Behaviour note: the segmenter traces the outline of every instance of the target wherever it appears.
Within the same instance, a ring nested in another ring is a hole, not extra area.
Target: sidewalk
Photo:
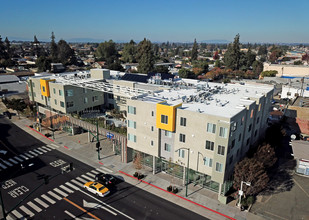
[[[210,219],[240,219],[238,220],[249,219],[258,220],[262,218],[249,212],[241,212],[234,204],[228,205],[221,204],[217,199],[217,194],[208,190],[192,184],[188,185],[188,198],[185,197],[185,188],[182,184],[182,180],[163,173],[152,174],[151,168],[144,166],[140,172],[147,176],[142,181],[138,180],[131,175],[136,171],[132,163],[122,163],[119,155],[115,155],[112,150],[112,143],[107,139],[103,138],[100,140],[102,148],[100,161],[98,159],[98,155],[95,149],[95,143],[88,143],[88,133],[71,136],[64,132],[59,131],[55,132],[55,140],[49,139],[29,127],[27,127],[33,123],[25,117],[19,120],[13,116],[12,121],[19,127],[46,144],[54,143],[61,147],[56,149],[79,160],[84,163],[93,167],[98,168],[103,166],[109,170],[113,171],[113,174],[123,179],[127,182],[133,185],[167,200]],[[175,195],[166,191],[167,186],[171,185],[171,181],[173,181],[173,185],[177,186],[181,190]],[[41,132],[44,134],[48,132]]]

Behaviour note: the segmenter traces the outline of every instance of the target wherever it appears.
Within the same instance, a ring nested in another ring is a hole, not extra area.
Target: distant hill
[[[230,41],[217,39],[213,39],[215,40],[205,40],[201,41],[201,43],[216,44],[226,44],[230,43]]]

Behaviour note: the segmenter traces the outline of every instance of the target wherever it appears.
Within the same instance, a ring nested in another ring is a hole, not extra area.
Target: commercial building
[[[224,194],[230,188],[235,163],[241,159],[249,149],[251,145],[255,144],[264,133],[267,127],[267,120],[271,107],[271,101],[273,97],[273,87],[264,85],[219,84],[217,83],[201,82],[194,80],[180,80],[166,89],[132,98],[127,100],[127,117],[128,161],[133,160],[138,153],[142,154],[144,164],[153,167],[154,172],[159,171],[167,172],[171,174],[185,179],[185,170],[189,166],[189,179],[197,184],[217,192],[221,201],[225,202]]]

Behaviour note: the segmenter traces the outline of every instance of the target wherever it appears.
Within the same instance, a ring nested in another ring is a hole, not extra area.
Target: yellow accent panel
[[[182,103],[173,106],[169,105],[168,105],[166,101],[162,101],[164,102],[157,103],[156,118],[156,127],[162,129],[167,130],[173,132],[175,131],[175,126],[176,112],[176,108],[182,106]],[[167,124],[161,123],[161,115],[164,115],[168,117],[168,122]]]
[[[50,97],[49,84],[49,82],[52,82],[56,80],[54,79],[40,79],[40,82],[41,94],[46,97]]]

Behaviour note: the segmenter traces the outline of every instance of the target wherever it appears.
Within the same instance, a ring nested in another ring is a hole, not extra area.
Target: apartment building
[[[191,80],[181,80],[179,84],[175,84],[168,89],[157,91],[127,100],[127,142],[128,161],[133,160],[137,153],[141,153],[145,164],[152,167],[154,171],[162,171],[185,179],[185,169],[189,167],[189,178],[197,184],[216,192],[220,201],[225,202],[224,195],[231,183],[235,163],[241,159],[252,145],[256,143],[264,133],[267,127],[267,120],[271,107],[271,102],[273,94],[273,87],[262,85],[223,84],[202,82]]]

